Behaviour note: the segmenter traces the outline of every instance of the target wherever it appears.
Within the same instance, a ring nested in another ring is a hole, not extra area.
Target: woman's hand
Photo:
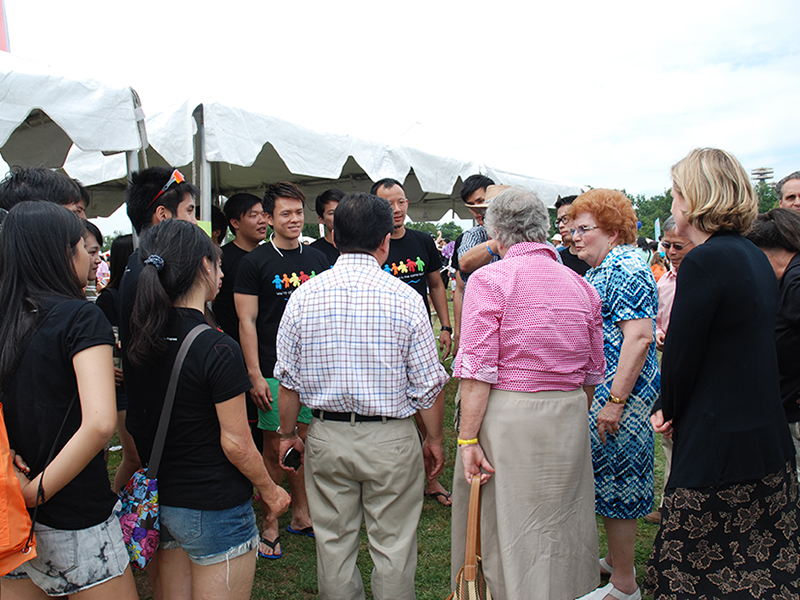
[[[470,485],[474,474],[480,476],[482,485],[488,481],[495,470],[486,458],[484,453],[479,443],[461,446],[460,448],[465,478]],[[481,467],[486,471],[486,473],[482,472]]]
[[[624,410],[624,404],[611,403],[609,400],[601,410],[597,418],[597,427],[601,443],[606,444],[606,434],[615,434],[619,431],[621,418]]]
[[[285,513],[288,509],[291,503],[291,496],[280,486],[271,481],[269,487],[257,487],[260,496],[263,501],[269,508],[269,516],[276,519]],[[265,519],[268,516],[264,515]]]
[[[663,415],[663,411],[660,409],[650,415],[650,421],[654,431],[657,433],[661,433],[662,437],[671,438],[673,433],[672,420],[665,421]]]

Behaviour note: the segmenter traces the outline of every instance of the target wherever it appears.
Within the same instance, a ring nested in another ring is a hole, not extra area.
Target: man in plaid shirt
[[[436,345],[423,300],[417,292],[380,268],[388,255],[394,215],[388,201],[368,194],[351,194],[341,201],[335,214],[334,236],[341,255],[334,267],[303,285],[290,298],[278,332],[275,376],[280,382],[279,397],[281,457],[291,448],[306,456],[305,477],[310,511],[316,534],[319,598],[365,598],[362,579],[356,564],[362,515],[365,519],[374,566],[372,588],[375,599],[413,599],[417,556],[416,535],[425,484],[423,458],[436,475],[443,467],[442,418],[430,408],[449,377],[439,362]],[[301,404],[313,409],[305,447],[294,431]],[[428,433],[423,444],[412,419],[415,414],[424,422]]]

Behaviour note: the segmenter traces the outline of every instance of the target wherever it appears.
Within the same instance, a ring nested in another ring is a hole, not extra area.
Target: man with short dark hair
[[[234,302],[233,293],[240,260],[257,247],[266,238],[267,222],[262,198],[248,193],[237,193],[230,197],[225,204],[224,213],[226,220],[235,236],[233,240],[222,247],[222,269],[224,276],[220,290],[213,305],[215,319],[224,332],[239,342],[239,322]]]
[[[430,234],[405,228],[408,203],[403,186],[398,180],[386,178],[376,182],[372,187],[371,193],[388,200],[393,210],[393,228],[388,258],[382,268],[419,292],[429,312],[428,298],[429,294],[441,324],[441,330],[439,336],[440,347],[444,349],[444,359],[449,355],[452,345],[452,330],[446,297],[446,290],[439,273],[441,266],[441,256]],[[450,493],[429,472],[424,494],[447,506],[451,505]],[[444,398],[443,391],[437,399],[435,409],[444,412]],[[426,434],[424,421],[417,421],[423,438]]]
[[[588,263],[579,258],[575,249],[569,225],[569,221],[567,214],[570,205],[578,198],[575,194],[570,196],[559,197],[556,202],[555,207],[557,211],[557,216],[555,224],[558,229],[561,236],[561,242],[563,247],[558,249],[563,262],[567,266],[583,277],[590,267]]]
[[[0,208],[9,210],[18,203],[25,201],[49,201],[63,206],[80,217],[85,218],[85,210],[88,204],[84,198],[78,183],[63,174],[44,167],[24,167],[14,166],[0,183]]]
[[[334,244],[334,214],[339,202],[345,196],[343,191],[336,189],[328,189],[316,198],[315,208],[320,223],[324,226],[325,232],[324,236],[311,243],[310,246],[323,252],[330,262],[331,266],[335,263],[339,255],[339,251]]]
[[[333,268],[302,287],[290,298],[278,335],[278,359],[275,370],[280,382],[281,456],[292,447],[305,456],[309,504],[315,524],[319,594],[320,599],[365,598],[363,583],[356,563],[363,514],[373,561],[372,590],[375,599],[411,600],[415,598],[416,534],[422,507],[423,458],[432,465],[430,472],[437,476],[444,462],[441,414],[432,407],[448,376],[439,362],[426,308],[420,296],[380,266],[388,261],[394,214],[387,201],[368,194],[350,194],[341,201],[334,216],[335,243],[342,253]],[[306,446],[295,432],[301,403],[313,410]],[[426,425],[427,435],[421,447],[412,419],[413,414]]]
[[[269,242],[259,246],[241,259],[234,287],[234,301],[239,321],[239,339],[253,388],[249,393],[259,410],[259,427],[263,432],[263,458],[271,478],[280,485],[284,475],[280,465],[278,428],[279,422],[277,399],[278,381],[274,377],[276,354],[276,337],[279,324],[289,298],[301,285],[328,268],[329,263],[321,252],[300,243],[304,220],[305,196],[297,186],[289,182],[281,182],[268,186],[264,196],[264,209],[268,223],[273,229]],[[287,474],[292,497],[292,520],[287,530],[291,533],[313,537],[314,533],[309,515],[302,469],[297,473]],[[270,513],[266,504],[262,504],[264,519],[259,555],[265,558],[277,559],[282,556],[277,518]],[[303,437],[312,416],[307,408],[300,416],[300,430]]]
[[[132,174],[131,180],[126,191],[127,212],[135,231],[139,234],[147,228],[171,218],[183,220],[196,224],[194,197],[200,192],[195,186],[187,182],[179,170],[169,167],[152,167]],[[128,360],[126,349],[130,339],[130,323],[139,277],[144,268],[137,248],[130,257],[120,285],[117,310],[119,317],[119,332],[122,349],[122,357],[127,403],[126,427],[138,447],[151,447],[155,432],[150,429],[145,412],[147,385],[152,375],[148,369],[136,366]],[[159,586],[155,579],[154,588]]]
[[[779,181],[776,187],[776,193],[778,197],[780,207],[800,211],[800,170],[790,174]]]
[[[228,227],[228,223],[224,213],[217,205],[211,205],[211,238],[215,245],[221,246],[227,235]]]
[[[458,261],[462,280],[465,286],[470,274],[482,266],[499,259],[496,241],[490,240],[483,224],[483,218],[486,208],[473,208],[484,206],[486,199],[486,191],[489,186],[495,185],[494,181],[487,177],[480,175],[472,175],[465,180],[461,192],[462,199],[467,205],[475,220],[478,224],[465,232],[458,250]]]

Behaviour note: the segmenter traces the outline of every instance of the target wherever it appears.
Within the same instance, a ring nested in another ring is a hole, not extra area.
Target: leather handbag
[[[173,367],[157,429],[148,466],[135,472],[119,495],[121,507],[116,513],[121,525],[123,536],[132,566],[140,570],[145,568],[157,551],[160,538],[160,513],[157,474],[165,441],[180,372],[189,349],[195,338],[203,331],[211,328],[206,324],[201,324],[194,327],[184,339],[180,347]]]
[[[480,495],[481,491],[480,476],[473,476],[470,493],[467,528],[465,561],[457,576],[454,590],[447,600],[491,600],[492,596],[484,578],[481,561],[480,526]]]

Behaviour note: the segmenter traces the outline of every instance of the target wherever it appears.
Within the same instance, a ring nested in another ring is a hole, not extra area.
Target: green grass
[[[281,537],[284,556],[277,560],[258,559],[252,595],[253,599],[281,598],[287,600],[315,598],[317,593],[315,544],[312,538],[286,534],[285,530],[291,518],[288,513],[280,519]],[[417,598],[421,600],[445,599],[450,592],[450,508],[442,506],[435,500],[425,499],[418,529],[418,565],[416,579]],[[447,489],[451,489],[456,448],[456,433],[453,429],[454,398],[458,384],[458,380],[450,380],[445,389],[446,404],[444,424],[447,461],[440,480]],[[652,543],[658,528],[640,519],[635,552],[635,564],[639,585],[643,579]],[[358,565],[367,591],[367,598],[371,598],[370,577],[372,566],[368,551],[366,534],[362,528]],[[656,460],[656,489],[660,490],[663,479],[664,459],[658,434],[655,442]],[[135,571],[140,600],[152,600],[152,594],[147,575]],[[599,556],[604,556],[607,549],[606,537],[599,517],[598,528],[600,540]],[[110,453],[109,468],[113,476],[121,458],[120,453]],[[254,502],[258,523],[260,523],[260,505]],[[438,320],[434,319],[435,332],[439,329]],[[448,367],[452,364],[449,359],[445,363]]]

